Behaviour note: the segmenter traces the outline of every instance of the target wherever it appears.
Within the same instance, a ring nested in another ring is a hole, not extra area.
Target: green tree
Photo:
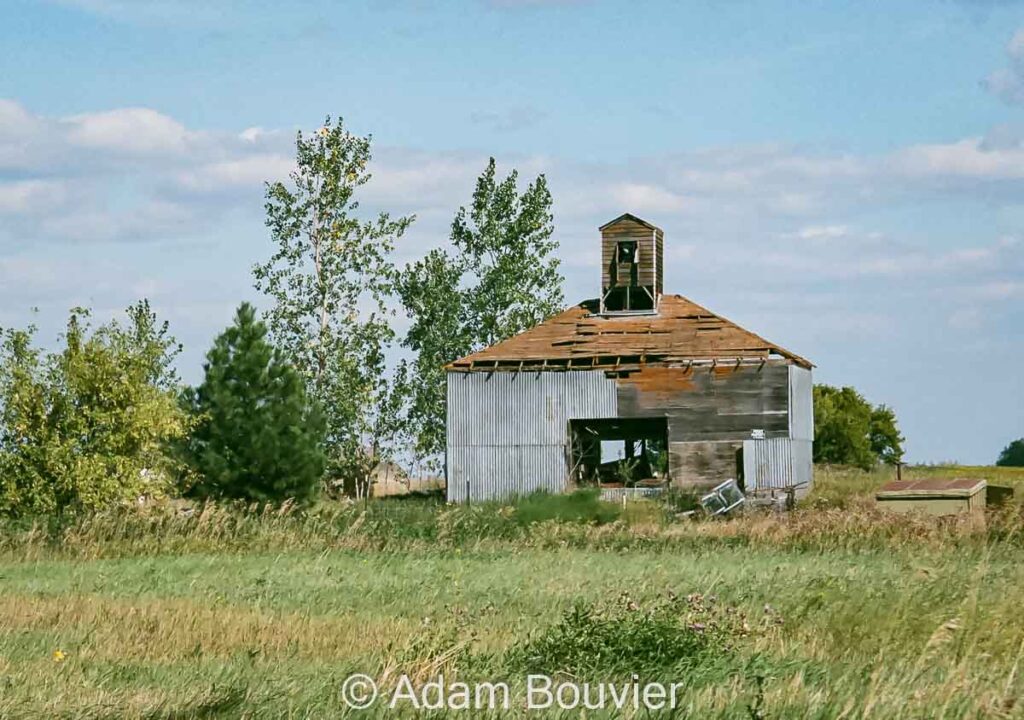
[[[869,469],[879,462],[894,464],[901,460],[903,453],[902,445],[904,438],[900,435],[895,415],[892,409],[882,405],[873,407],[852,387],[837,388],[826,385],[814,385],[814,410],[815,436],[813,446],[814,462],[850,465],[865,469]]]
[[[366,168],[370,158],[370,139],[347,132],[340,119],[332,125],[329,117],[322,128],[310,137],[297,133],[297,166],[288,183],[268,183],[266,191],[266,222],[276,248],[268,262],[254,266],[255,286],[274,301],[267,317],[272,338],[306,380],[310,396],[322,406],[326,419],[326,442],[330,479],[351,486],[364,486],[374,465],[391,454],[401,434],[400,411],[405,395],[405,368],[389,371],[386,353],[396,340],[392,324],[394,312],[386,303],[394,288],[395,271],[390,257],[395,243],[414,219],[410,216],[392,220],[386,212],[367,222],[357,218],[356,190],[371,180]]]
[[[1013,441],[1006,446],[1001,452],[996,462],[996,466],[1011,467],[1024,467],[1024,437]]]
[[[201,420],[188,441],[188,457],[200,480],[192,489],[195,495],[235,498],[264,502],[279,502],[290,498],[302,502],[312,499],[318,491],[324,468],[324,421],[316,405],[308,400],[304,380],[268,341],[266,325],[258,320],[251,304],[243,303],[237,310],[233,324],[217,337],[204,365],[205,376],[202,384],[189,394],[191,410]]]
[[[518,173],[514,170],[501,181],[496,176],[496,162],[492,157],[476,184],[470,207],[460,207],[451,225],[451,250],[436,249],[407,267],[398,286],[403,304],[412,321],[403,343],[415,353],[408,425],[416,438],[416,452],[423,458],[436,458],[444,450],[446,409],[445,364],[529,329],[562,309],[564,300],[553,231],[552,200],[544,175],[540,175],[520,194],[518,187]]]
[[[127,309],[128,323],[111,322],[91,331],[87,309],[73,309],[62,338],[64,348],[49,354],[33,346],[35,328],[4,331],[0,355],[0,511],[13,514],[101,508],[135,501],[139,496],[158,496],[168,492],[182,471],[171,446],[187,434],[193,422],[177,401],[177,378],[171,365],[180,348],[171,336],[166,323],[159,323],[145,300]]]

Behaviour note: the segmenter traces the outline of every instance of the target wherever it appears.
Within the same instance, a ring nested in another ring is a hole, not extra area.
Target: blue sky
[[[147,295],[186,345],[181,373],[195,381],[208,344],[241,299],[255,299],[248,268],[270,251],[262,220],[262,181],[287,174],[295,129],[316,127],[329,112],[375,138],[374,180],[365,188],[364,207],[419,216],[397,253],[401,262],[445,241],[452,214],[466,200],[489,154],[528,177],[544,171],[552,187],[569,299],[592,297],[597,291],[597,225],[627,210],[664,227],[669,250],[665,285],[816,361],[818,381],[854,386],[898,411],[912,461],[990,462],[1008,441],[1024,432],[1024,3],[1002,0],[847,3],[498,0],[279,3],[266,0],[5,0],[0,8],[0,326],[34,321],[52,338],[72,304],[89,304],[103,317]]]

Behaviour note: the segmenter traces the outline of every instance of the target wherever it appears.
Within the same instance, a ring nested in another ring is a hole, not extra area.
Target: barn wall
[[[556,492],[565,488],[569,470],[569,420],[573,418],[608,418],[617,416],[615,382],[599,371],[530,373],[498,372],[447,373],[447,453],[448,501],[466,501],[467,483],[471,500],[500,498],[544,488]]]
[[[742,447],[745,470],[763,488],[794,484],[809,486],[813,469],[810,452],[813,424],[810,371],[781,363],[679,368],[650,367],[613,380],[602,371],[545,372],[448,373],[447,493],[449,501],[462,502],[468,497],[475,501],[524,494],[542,488],[557,492],[565,490],[570,459],[568,424],[571,419],[626,417],[667,417],[668,423],[671,483],[681,487],[706,487],[737,476],[737,453]],[[754,430],[763,430],[765,440],[753,440]]]
[[[784,490],[788,488],[796,488],[798,497],[810,490],[812,479],[811,440],[777,438],[766,440],[747,440],[743,444],[744,484],[748,492],[768,493],[775,490]]]
[[[726,479],[737,477],[737,452],[743,447],[743,442],[669,442],[671,482],[673,486],[681,488],[702,489],[715,485]]]
[[[807,440],[814,440],[813,393],[812,370],[794,365],[790,365],[789,370],[790,396],[789,403],[789,436],[794,439]]]
[[[667,416],[670,442],[721,441],[740,441],[750,438],[753,430],[763,430],[766,437],[787,437],[789,430],[788,410],[789,390],[788,364],[767,363],[763,365],[723,365],[712,369],[708,367],[672,368],[649,367],[620,380],[618,387],[618,408],[623,417]]]

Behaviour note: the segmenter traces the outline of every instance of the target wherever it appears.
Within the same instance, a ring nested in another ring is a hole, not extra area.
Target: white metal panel
[[[616,384],[600,371],[570,371],[566,372],[494,372],[448,373],[447,493],[449,501],[465,501],[467,493],[472,501],[497,499],[544,489],[557,492],[565,488],[569,470],[569,420],[583,418],[611,418],[617,415]]]
[[[803,495],[809,490],[813,480],[812,449],[812,440],[795,440],[788,438],[773,438],[775,439],[747,440],[743,444],[744,486],[747,491],[752,493],[795,488],[798,495]]]
[[[794,365],[789,365],[789,436],[794,439],[801,440],[813,440],[814,435],[813,416],[813,383],[811,370]]]

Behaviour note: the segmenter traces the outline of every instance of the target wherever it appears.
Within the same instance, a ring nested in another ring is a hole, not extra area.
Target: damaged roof
[[[662,295],[657,313],[633,314],[597,314],[598,301],[590,300],[565,310],[531,329],[504,341],[455,361],[446,366],[449,370],[532,369],[576,369],[616,367],[625,364],[676,363],[723,360],[733,361],[782,358],[806,368],[814,367],[809,361],[747,330],[680,295]]]

